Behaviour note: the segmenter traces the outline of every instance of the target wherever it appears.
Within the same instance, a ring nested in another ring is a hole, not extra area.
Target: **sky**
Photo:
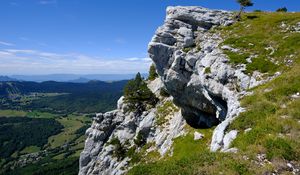
[[[148,56],[147,51],[147,46],[158,27],[163,24],[165,17],[165,11],[167,6],[181,5],[190,5],[207,7],[208,8],[230,10],[238,10],[239,7],[235,0],[0,0],[0,75],[28,75],[69,73],[76,74],[124,74],[140,72],[147,72],[151,61]],[[273,11],[280,7],[287,7],[289,11],[300,11],[300,0],[254,0],[255,6],[247,9],[250,10],[258,9],[262,10]]]

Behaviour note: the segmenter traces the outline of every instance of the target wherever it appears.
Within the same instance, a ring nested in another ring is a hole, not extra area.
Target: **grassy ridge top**
[[[233,64],[240,64],[242,63],[247,64],[247,71],[245,72],[251,73],[256,70],[260,71],[262,73],[274,73],[277,71],[282,71],[286,69],[286,65],[290,65],[291,61],[295,61],[299,58],[300,50],[299,48],[300,44],[300,31],[296,32],[298,22],[300,22],[300,13],[259,13],[251,13],[244,15],[242,21],[228,27],[222,28],[221,32],[225,40],[223,45],[229,45],[240,50],[237,54],[229,51],[225,52],[228,56]],[[252,56],[252,63],[248,63],[246,59],[250,56]]]
[[[279,77],[263,85],[251,90],[253,94],[242,99],[242,106],[248,110],[241,114],[237,120],[235,120],[228,130],[234,129],[238,130],[239,134],[232,146],[239,149],[238,153],[213,153],[209,152],[209,146],[213,129],[198,129],[197,131],[205,134],[205,139],[198,141],[193,141],[193,134],[196,130],[192,128],[188,128],[188,135],[175,139],[173,156],[163,158],[154,162],[142,163],[130,170],[128,174],[237,174],[270,174],[276,171],[281,174],[288,174],[292,171],[287,165],[287,163],[300,167],[300,98],[295,98],[295,94],[300,93],[300,33],[295,31],[294,27],[300,20],[300,13],[248,13],[243,16],[243,20],[229,27],[214,29],[214,32],[220,33],[224,39],[223,45],[229,45],[240,50],[238,53],[226,51],[232,65],[243,64],[247,65],[246,72],[250,74],[257,70],[263,73],[267,76],[271,75],[278,71],[282,73]],[[252,63],[245,60],[252,55]],[[247,133],[245,130],[251,128]]]

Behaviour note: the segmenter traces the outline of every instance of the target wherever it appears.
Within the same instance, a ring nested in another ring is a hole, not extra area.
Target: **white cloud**
[[[15,44],[7,42],[1,41],[0,40],[0,45],[9,46],[14,46]]]
[[[36,50],[28,50],[8,49],[0,50],[0,74],[5,74],[9,75],[14,74],[48,74],[63,73],[86,74],[126,74],[140,72],[147,72],[152,61],[148,58],[132,58],[112,59],[108,59],[92,56],[88,56],[83,54],[73,53],[62,54],[58,53],[44,52]]]

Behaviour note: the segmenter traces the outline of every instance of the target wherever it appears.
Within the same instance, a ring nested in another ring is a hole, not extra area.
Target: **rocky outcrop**
[[[159,78],[148,84],[150,90],[161,98],[161,102],[158,103],[156,107],[146,110],[140,115],[133,112],[128,112],[127,105],[124,101],[124,97],[121,97],[118,103],[118,109],[104,114],[100,113],[95,117],[91,127],[86,131],[87,138],[84,149],[80,156],[80,175],[91,174],[111,175],[124,174],[130,167],[129,163],[131,158],[128,156],[118,158],[114,153],[117,146],[112,143],[115,139],[119,140],[122,147],[127,150],[137,146],[134,140],[138,138],[141,133],[147,144],[154,145],[148,149],[149,152],[154,150],[159,152],[162,156],[168,152],[172,145],[172,139],[184,134],[184,130],[185,122],[182,117],[180,111],[170,114],[167,120],[168,125],[161,127],[157,126],[156,120],[157,112],[157,107],[162,105],[167,101],[171,101],[173,98],[166,98],[162,99],[158,94],[163,85]],[[138,147],[135,152],[139,152]]]
[[[244,74],[245,66],[235,67],[231,66],[227,57],[223,52],[219,45],[223,41],[219,34],[215,32],[210,32],[215,28],[221,26],[227,26],[233,23],[233,13],[220,10],[211,10],[199,7],[169,7],[167,10],[167,17],[163,26],[159,28],[149,45],[149,53],[151,58],[156,65],[157,71],[169,93],[174,97],[174,103],[181,108],[183,116],[189,125],[198,128],[209,127],[217,125],[213,135],[211,146],[211,151],[216,151],[220,149],[224,150],[224,137],[226,128],[243,109],[241,108],[238,100],[240,95],[245,94],[245,90],[259,84],[255,77]],[[239,51],[225,45],[224,49]]]
[[[148,51],[160,77],[148,84],[149,89],[161,100],[156,106],[139,114],[128,112],[128,107],[123,97],[118,102],[118,109],[104,114],[97,114],[91,127],[87,131],[87,138],[84,149],[80,157],[80,175],[90,174],[122,174],[128,170],[132,164],[130,156],[120,158],[116,157],[114,153],[117,147],[124,146],[129,149],[137,146],[134,140],[140,137],[144,138],[147,144],[153,145],[146,152],[157,150],[162,156],[168,153],[172,153],[172,143],[174,138],[184,134],[185,121],[194,128],[203,128],[215,126],[210,147],[211,151],[237,152],[237,148],[230,148],[230,144],[237,136],[237,131],[226,131],[228,126],[243,109],[240,107],[239,98],[247,94],[246,90],[271,79],[256,81],[259,73],[255,72],[251,75],[244,74],[245,65],[232,66],[222,50],[229,50],[233,52],[239,52],[239,50],[228,46],[219,46],[223,41],[220,35],[213,31],[216,27],[233,25],[233,14],[227,11],[206,9],[201,7],[168,7],[165,23],[156,32],[149,45]],[[172,101],[181,109],[174,110],[160,121],[158,108]],[[160,96],[160,91],[163,87],[172,97],[164,98]],[[206,137],[200,133],[194,133],[195,141]],[[116,138],[120,142],[118,146],[111,144]],[[139,152],[139,147],[134,151]]]

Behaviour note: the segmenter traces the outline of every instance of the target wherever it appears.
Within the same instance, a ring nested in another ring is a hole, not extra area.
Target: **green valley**
[[[109,83],[96,81],[87,83],[68,83],[46,82],[42,83],[28,82],[0,82],[0,89],[0,159],[0,174],[78,174],[78,159],[84,146],[86,129],[91,125],[92,118],[96,112],[104,112],[115,108],[117,100],[121,95],[123,86],[127,81],[115,82]]]

